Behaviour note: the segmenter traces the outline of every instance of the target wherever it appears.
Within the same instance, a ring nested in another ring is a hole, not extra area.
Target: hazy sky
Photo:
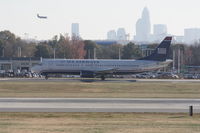
[[[27,33],[32,37],[37,36],[37,39],[51,39],[54,35],[62,33],[71,33],[71,23],[76,22],[80,23],[80,32],[81,36],[85,39],[102,39],[106,38],[107,31],[121,27],[124,27],[129,34],[130,32],[131,38],[135,33],[135,24],[137,20],[141,15],[143,9],[146,5],[150,12],[151,24],[167,24],[169,33],[179,35],[183,35],[184,28],[200,27],[200,0],[0,0],[0,30],[9,30],[19,36],[24,37],[24,34]],[[41,20],[36,17],[37,13],[48,16],[48,20]]]

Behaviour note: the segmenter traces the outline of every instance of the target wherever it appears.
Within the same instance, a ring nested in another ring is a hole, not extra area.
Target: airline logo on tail
[[[173,37],[169,36],[165,38],[158,46],[154,52],[150,55],[139,60],[145,60],[160,61],[166,61],[167,57],[168,57],[171,43],[172,39],[172,38]]]
[[[166,41],[172,41],[172,37],[170,36],[168,37],[167,37],[163,40]]]
[[[159,47],[161,48],[158,47],[158,54],[165,55],[167,54],[167,48],[163,48]],[[172,37],[167,37],[162,41],[165,42],[171,42],[172,41]]]
[[[161,54],[166,55],[167,53],[167,49],[165,48],[158,48],[158,54]]]

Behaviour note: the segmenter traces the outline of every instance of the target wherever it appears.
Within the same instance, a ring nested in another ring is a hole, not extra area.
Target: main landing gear
[[[101,77],[102,82],[103,81],[105,80],[105,76],[103,74]]]
[[[49,76],[48,78],[48,75],[45,75],[45,79],[48,80]]]

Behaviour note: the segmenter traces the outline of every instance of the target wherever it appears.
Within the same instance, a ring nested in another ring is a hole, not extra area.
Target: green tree
[[[84,59],[84,58],[86,54],[86,52],[84,48],[85,48],[85,45],[83,41],[81,40],[79,39],[81,38],[72,38],[71,43],[70,47],[71,45],[71,58],[74,59]]]
[[[51,47],[45,43],[40,43],[40,44],[36,46],[35,57],[51,58],[53,57],[52,48],[53,47]]]
[[[97,55],[98,59],[119,59],[120,53],[122,56],[123,46],[119,44],[112,44],[114,45],[109,45],[105,46],[101,45],[97,48]]]
[[[34,56],[35,46],[37,46],[32,43],[31,44],[26,42],[26,41],[20,39],[22,38],[17,37],[12,33],[9,31],[1,31],[0,34],[0,43],[1,47],[0,54],[2,57],[3,48],[4,50],[4,56],[7,57],[19,57],[20,55],[19,51],[20,52],[21,50],[21,56],[24,57],[32,57]]]
[[[34,43],[30,43],[26,44],[28,43],[23,43],[22,46],[22,57],[34,57],[34,55],[36,51],[36,44]]]
[[[0,57],[4,56],[3,55],[4,46],[2,41],[0,39]]]
[[[71,56],[71,50],[69,37],[64,37],[64,36],[60,34],[60,37],[57,43],[56,50],[56,57],[60,58],[64,58],[67,59],[65,58],[69,59]]]
[[[136,59],[142,57],[142,55],[141,51],[138,46],[137,46],[133,43],[132,42],[128,43],[128,44],[124,46],[123,51],[123,53],[122,58],[125,59]]]
[[[192,65],[199,66],[200,64],[200,51],[199,53],[200,49],[200,44],[197,44],[190,46],[190,49],[192,53],[191,64]]]
[[[4,53],[5,57],[16,57],[16,53],[17,49],[15,47],[17,46],[15,45],[17,41],[16,42],[16,38],[14,34],[9,31],[1,31],[0,34],[0,38],[2,45],[3,43]]]

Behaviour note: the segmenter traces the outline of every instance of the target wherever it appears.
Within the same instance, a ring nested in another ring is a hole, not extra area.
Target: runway
[[[200,113],[200,99],[139,99],[117,98],[0,98],[0,112],[144,112],[167,113],[187,113],[189,110],[189,106],[194,106],[194,112],[196,113]]]

